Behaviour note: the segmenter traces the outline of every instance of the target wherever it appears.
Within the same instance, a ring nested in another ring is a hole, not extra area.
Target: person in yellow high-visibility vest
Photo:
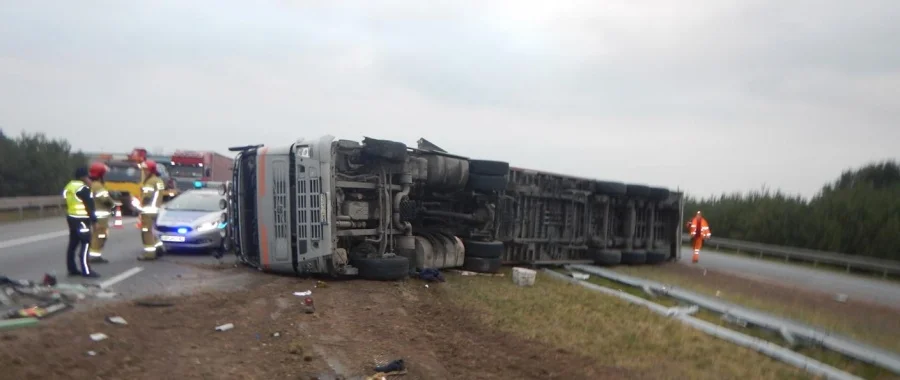
[[[162,193],[165,189],[165,184],[161,179],[157,170],[157,162],[150,160],[144,162],[144,167],[148,174],[142,186],[142,194],[140,218],[141,230],[144,251],[142,255],[137,258],[140,260],[154,260],[158,257],[157,253],[161,245],[153,234],[152,229],[155,223],[159,209],[162,204],[163,195]]]
[[[109,167],[105,164],[100,162],[94,162],[89,169],[90,185],[96,209],[95,213],[97,221],[92,230],[89,252],[89,261],[92,263],[107,263],[108,261],[102,257],[102,250],[107,240],[109,231],[109,221],[112,211],[116,204],[104,186],[104,176],[109,171]]]
[[[89,186],[91,182],[87,168],[79,167],[75,172],[75,178],[66,185],[62,194],[65,200],[67,208],[67,214],[66,218],[69,230],[69,238],[66,255],[68,275],[81,275],[85,277],[99,277],[99,274],[91,270],[89,263],[89,245],[91,233],[91,226],[96,222],[95,207],[91,191]],[[79,260],[81,265],[81,270],[77,269]]]

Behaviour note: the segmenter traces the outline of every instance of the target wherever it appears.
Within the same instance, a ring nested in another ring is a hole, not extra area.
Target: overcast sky
[[[344,139],[387,138],[413,145],[422,136],[449,151],[475,158],[507,160],[516,166],[622,181],[677,187],[699,196],[766,186],[810,196],[846,168],[900,155],[900,3],[896,0],[665,0],[605,1],[493,0],[419,1],[240,1],[232,0],[76,1],[0,0],[0,127],[8,134],[37,131],[66,138],[78,149],[124,151],[140,145],[150,149],[213,149],[225,152],[228,146],[256,143],[277,144],[328,133]]]

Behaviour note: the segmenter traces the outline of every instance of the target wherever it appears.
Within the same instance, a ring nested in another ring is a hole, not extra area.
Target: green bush
[[[72,152],[70,144],[66,140],[60,139],[49,139],[42,133],[30,134],[24,133],[17,138],[11,138],[7,136],[0,130],[0,197],[27,196],[41,196],[61,194],[63,187],[71,179],[76,167],[86,165],[87,159],[81,152]]]
[[[700,209],[709,222],[714,236],[781,245],[900,260],[900,164],[892,159],[845,171],[834,182],[827,184],[811,199],[787,195],[782,192],[764,189],[742,193],[725,194],[707,199],[698,199],[688,196],[686,202],[686,216]]]

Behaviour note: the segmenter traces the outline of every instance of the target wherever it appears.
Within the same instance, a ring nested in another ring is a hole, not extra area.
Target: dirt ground
[[[374,374],[373,366],[403,358],[409,371],[402,379],[578,379],[635,378],[625,370],[602,366],[579,354],[538,344],[486,327],[469,313],[438,293],[441,284],[427,286],[417,279],[399,283],[362,281],[328,282],[326,287],[315,288],[315,280],[260,275],[263,280],[248,291],[208,293],[169,299],[171,307],[147,307],[125,302],[101,305],[91,310],[69,312],[46,320],[35,327],[0,333],[0,379],[48,378],[59,379],[251,379],[276,378],[303,379],[354,378]],[[312,314],[303,313],[302,298],[291,293],[311,289],[317,311]],[[129,325],[114,325],[104,320],[109,316],[122,316]],[[217,333],[215,326],[233,322],[234,329]],[[105,333],[109,338],[95,343],[89,336],[93,333]]]
[[[894,308],[857,300],[850,299],[845,302],[839,302],[834,299],[832,294],[812,291],[776,283],[771,283],[738,276],[734,274],[696,268],[674,263],[659,266],[617,267],[617,271],[681,287],[710,295],[718,294],[723,299],[742,305],[766,311],[842,334],[887,349],[900,353],[900,305]]]

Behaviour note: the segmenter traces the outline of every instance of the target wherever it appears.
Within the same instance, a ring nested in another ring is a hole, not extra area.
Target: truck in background
[[[121,204],[123,215],[138,215],[138,209],[132,206],[135,200],[139,200],[142,195],[142,185],[146,177],[142,167],[143,163],[149,158],[145,149],[136,147],[129,155],[98,154],[94,159],[98,161],[103,162],[109,166],[110,170],[105,177],[104,185],[114,200]],[[173,198],[178,194],[174,188],[173,183],[165,165],[156,165],[162,180],[167,183],[167,188],[163,195],[163,201],[165,202]]]
[[[183,190],[199,187],[195,183],[212,182],[223,182],[231,179],[231,172],[233,164],[233,159],[224,155],[215,152],[207,151],[199,151],[177,150],[171,157],[170,166],[169,171],[174,180],[176,188]]]
[[[663,188],[589,179],[512,167],[507,162],[471,159],[446,152],[422,138],[415,149],[398,142],[364,138],[363,143],[326,136],[315,140],[300,140],[292,145],[268,148],[260,145],[230,148],[237,153],[231,180],[220,191],[227,196],[221,205],[227,220],[227,239],[242,262],[265,271],[303,275],[308,274],[353,275],[372,280],[398,280],[417,270],[460,267],[475,272],[496,272],[503,263],[532,264],[594,263],[603,265],[660,263],[680,255],[683,194]]]

